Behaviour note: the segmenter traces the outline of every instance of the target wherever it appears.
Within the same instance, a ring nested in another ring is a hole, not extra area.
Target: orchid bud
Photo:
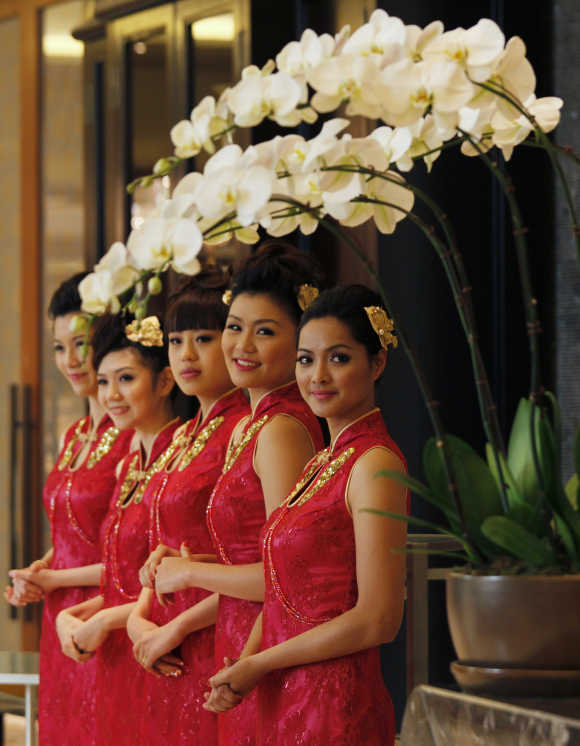
[[[154,276],[149,279],[148,284],[148,290],[149,294],[153,295],[157,295],[161,292],[163,288],[161,280],[158,276]]]

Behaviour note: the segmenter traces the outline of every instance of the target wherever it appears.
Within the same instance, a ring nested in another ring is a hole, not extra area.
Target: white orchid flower
[[[282,72],[266,75],[255,66],[250,66],[244,70],[241,81],[229,91],[228,104],[234,116],[234,121],[238,126],[245,127],[257,126],[265,117],[270,117],[276,121],[283,118],[293,112],[303,96],[303,90],[300,84],[288,73]]]
[[[258,163],[259,153],[256,149],[249,147],[244,154],[238,145],[227,145],[208,160],[205,167],[203,181],[197,194],[197,206],[201,215],[205,218],[219,219],[233,212],[242,227],[246,227],[256,222],[256,216],[268,201],[272,191],[274,179],[273,171]]]
[[[498,62],[489,82],[498,84],[520,104],[529,99],[534,92],[536,84],[536,79],[534,71],[529,61],[526,57],[526,48],[524,42],[518,37],[512,37],[507,43],[505,49]],[[486,90],[482,90],[472,105],[477,106],[483,106],[481,98],[488,102],[492,100],[504,116],[508,119],[518,115],[517,111],[509,101]]]
[[[412,124],[422,117],[429,108],[442,113],[455,112],[471,100],[476,90],[460,66],[448,61],[424,62],[413,63],[408,58],[385,69],[382,73],[382,81],[384,85],[382,118],[390,124],[398,126],[406,126]]]
[[[430,62],[447,60],[454,63],[465,69],[472,80],[478,82],[483,82],[490,77],[497,62],[504,49],[505,37],[498,25],[489,19],[481,19],[478,23],[469,29],[458,28],[444,33],[427,46],[424,50],[422,56],[425,61]]]
[[[108,311],[114,313],[118,313],[120,309],[120,304],[118,299],[113,291],[113,280],[112,273],[107,269],[101,269],[100,271],[91,273],[82,279],[78,286],[79,293],[81,298],[81,306],[83,311],[91,314],[100,315]]]
[[[422,157],[427,167],[427,171],[430,172],[434,161],[440,156],[440,150],[436,150],[442,145],[443,141],[440,131],[436,127],[434,119],[432,115],[427,115],[424,119],[420,120],[412,125],[408,128],[412,138],[412,142],[411,146],[403,156],[395,162],[399,170],[406,172],[412,170],[415,158]]]
[[[187,158],[195,156],[203,149],[210,153],[216,152],[212,137],[227,128],[227,121],[216,113],[216,102],[212,96],[207,96],[192,110],[190,120],[183,120],[177,123],[170,131],[170,136],[175,148],[175,155],[181,158]]]
[[[398,17],[390,16],[383,9],[377,9],[372,14],[368,22],[355,31],[346,41],[341,54],[348,55],[368,57],[380,68],[399,60],[403,56],[406,37],[406,32],[404,23]]]
[[[361,57],[343,54],[326,60],[311,70],[308,76],[308,81],[316,92],[311,99],[311,106],[319,112],[327,112],[334,111],[343,101],[348,100],[346,112],[349,116],[358,114],[374,118],[380,116],[381,108],[382,86],[379,69],[369,57]]]
[[[135,267],[131,264],[129,252],[123,243],[119,242],[115,242],[111,246],[108,251],[94,268],[96,273],[102,272],[106,270],[110,273],[111,287],[112,294],[116,296],[121,294],[131,287],[137,279],[139,274]]]
[[[199,270],[199,264],[196,258],[202,246],[202,236],[196,222],[182,218],[154,217],[146,220],[139,228],[132,231],[129,237],[127,246],[135,264],[140,269],[146,271],[154,271],[163,269],[170,263],[179,272],[186,274],[196,274]]]
[[[404,47],[406,55],[414,62],[422,61],[424,50],[436,39],[444,32],[444,24],[440,21],[434,21],[423,29],[415,25],[407,25],[405,29],[405,38]]]
[[[276,57],[276,64],[279,71],[287,73],[295,78],[306,78],[307,72],[325,59],[331,57],[335,49],[335,40],[328,34],[317,35],[312,29],[306,29],[303,33],[299,42],[293,41],[285,45],[281,51]]]
[[[410,148],[413,140],[411,132],[409,128],[392,128],[385,125],[374,130],[369,136],[378,142],[382,149],[385,160],[388,165],[401,159]]]
[[[498,110],[493,117],[491,123],[493,130],[493,143],[501,149],[505,159],[509,161],[515,147],[526,139],[530,133],[534,129],[532,124],[526,116],[522,115],[512,119],[507,118]],[[554,97],[546,97],[538,99],[532,94],[523,105],[530,115],[535,118],[537,124],[546,132],[553,130],[560,121],[560,110],[563,104],[562,98]]]
[[[411,210],[414,203],[414,197],[413,192],[404,186],[405,182],[403,178],[395,172],[387,172],[392,181],[376,177],[366,183],[364,196],[371,200],[388,203],[387,205],[370,202],[353,202],[340,205],[336,204],[327,204],[328,213],[337,219],[342,225],[352,227],[359,225],[373,218],[379,231],[385,234],[393,233],[398,222],[406,217],[407,212]]]
[[[495,110],[493,105],[483,108],[463,107],[459,112],[459,119],[458,126],[460,130],[469,134],[477,143],[477,148],[468,140],[464,141],[461,146],[461,152],[467,156],[475,156],[480,155],[481,151],[487,152],[494,144],[491,138],[492,128],[491,119]]]

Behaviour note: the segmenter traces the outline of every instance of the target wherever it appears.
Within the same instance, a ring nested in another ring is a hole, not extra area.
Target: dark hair
[[[302,310],[298,304],[297,295],[299,287],[304,283],[320,287],[322,280],[322,273],[315,258],[285,241],[277,240],[269,240],[261,245],[256,252],[246,259],[236,272],[231,283],[232,299],[245,292],[252,295],[266,294],[282,306],[297,325],[302,315]]]
[[[383,306],[382,300],[378,293],[360,284],[339,286],[323,292],[306,310],[299,325],[299,332],[310,320],[328,317],[333,317],[340,321],[348,327],[354,339],[365,347],[369,356],[374,356],[382,349],[379,337],[372,327],[365,310],[365,306]]]
[[[166,333],[185,331],[191,329],[210,329],[223,330],[228,313],[228,308],[222,300],[223,293],[228,288],[230,280],[230,274],[217,267],[210,266],[206,268],[196,276],[183,278],[176,290],[170,297],[164,325]]]
[[[111,352],[126,349],[133,349],[138,352],[144,364],[151,369],[155,377],[169,364],[166,343],[160,347],[154,346],[148,347],[128,339],[125,332],[126,326],[134,320],[133,316],[119,314],[117,315],[107,314],[98,318],[93,325],[93,333],[91,339],[91,343],[93,350],[93,366],[97,371],[104,357]]]
[[[81,311],[81,299],[78,288],[79,283],[90,273],[87,270],[74,275],[62,282],[54,292],[49,303],[48,310],[49,318],[53,320],[57,317]]]

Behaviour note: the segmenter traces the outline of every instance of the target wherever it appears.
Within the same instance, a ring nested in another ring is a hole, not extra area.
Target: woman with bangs
[[[133,659],[132,646],[124,628],[140,592],[139,569],[148,557],[148,515],[145,499],[152,477],[172,455],[174,447],[173,434],[181,422],[174,417],[171,398],[174,382],[159,320],[154,316],[137,322],[120,315],[98,319],[92,339],[94,364],[97,370],[99,401],[119,429],[135,431],[130,453],[118,464],[116,485],[101,533],[103,571],[100,596],[62,611],[57,618],[57,628],[63,652],[81,664],[97,655],[96,707],[97,711],[96,740],[97,746],[133,746],[142,718],[141,696],[143,671]],[[180,671],[179,661],[173,656],[165,656],[155,664],[160,673],[170,675]],[[82,711],[74,717],[84,717]]]
[[[155,587],[159,594],[172,593],[191,586],[220,593],[216,630],[216,665],[221,668],[225,662],[238,658],[261,609],[264,587],[259,538],[266,517],[278,506],[295,482],[305,464],[322,446],[322,435],[318,421],[301,397],[294,379],[296,335],[303,308],[317,281],[317,270],[310,256],[282,242],[270,242],[248,259],[235,274],[231,284],[229,311],[222,339],[222,347],[227,368],[234,384],[248,390],[251,412],[234,431],[221,474],[213,491],[207,510],[208,524],[218,558],[218,564],[196,562],[185,558],[165,557],[156,570]],[[218,743],[224,746],[252,746],[256,737],[256,699],[250,696],[240,707],[218,719]]]
[[[12,586],[6,589],[5,596],[10,603],[19,606],[44,599],[40,653],[39,728],[41,742],[47,746],[76,746],[80,743],[94,745],[96,663],[92,660],[82,671],[61,652],[54,622],[62,609],[89,599],[97,594],[101,575],[99,534],[116,481],[115,472],[117,464],[127,453],[132,434],[118,429],[97,399],[97,377],[83,324],[78,324],[81,313],[81,299],[78,287],[87,273],[80,273],[63,282],[53,294],[49,307],[49,315],[53,323],[53,347],[57,368],[68,381],[75,394],[88,401],[88,415],[73,423],[64,434],[56,463],[48,475],[43,489],[43,500],[50,526],[52,546],[45,555],[27,568],[11,571]],[[70,716],[71,712],[82,713],[82,717]]]
[[[151,554],[139,572],[143,589],[127,623],[127,631],[134,644],[133,651],[136,660],[148,673],[143,684],[142,706],[147,715],[143,720],[140,735],[134,742],[149,745],[174,743],[210,746],[217,742],[217,718],[202,707],[208,679],[215,671],[214,633],[218,604],[218,595],[196,587],[174,593],[171,605],[160,604],[153,591],[156,568],[164,556],[178,557],[192,553],[192,560],[216,560],[205,517],[208,500],[222,469],[228,444],[234,428],[249,411],[248,401],[242,391],[233,385],[224,360],[220,340],[229,310],[222,299],[230,278],[217,268],[208,268],[200,274],[185,280],[171,300],[164,320],[169,347],[169,362],[176,382],[183,393],[196,398],[199,405],[198,414],[175,434],[181,442],[173,457],[154,475],[144,498],[149,514],[149,546]],[[157,670],[157,663],[172,652],[180,659],[179,676],[163,677]]]

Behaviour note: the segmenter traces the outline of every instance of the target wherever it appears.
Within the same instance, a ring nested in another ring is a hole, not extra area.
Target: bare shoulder
[[[290,415],[283,413],[278,413],[269,422],[264,425],[260,434],[260,441],[272,438],[281,438],[310,437],[308,430],[301,421]]]
[[[390,502],[393,498],[398,502],[405,499],[406,491],[405,487],[392,479],[380,475],[380,471],[387,470],[397,471],[404,474],[406,470],[401,458],[386,446],[374,446],[361,455],[357,460],[352,469],[347,489],[346,499],[349,506],[356,506],[358,502],[364,495],[365,502],[379,503]]]

